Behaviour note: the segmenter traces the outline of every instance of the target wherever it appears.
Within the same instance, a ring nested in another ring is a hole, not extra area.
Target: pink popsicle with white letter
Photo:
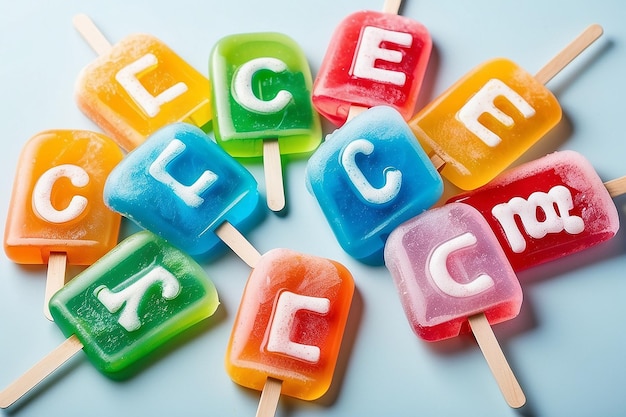
[[[430,210],[401,225],[390,234],[385,247],[385,263],[390,271],[398,292],[405,313],[414,332],[426,341],[437,341],[457,336],[470,330],[474,333],[478,343],[508,404],[516,408],[525,404],[525,396],[502,352],[490,326],[518,316],[522,301],[522,291],[518,280],[504,253],[491,229],[479,212],[470,206],[457,203],[451,203],[442,207]]]

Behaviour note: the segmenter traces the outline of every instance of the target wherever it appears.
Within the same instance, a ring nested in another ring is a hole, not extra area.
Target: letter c
[[[402,183],[402,172],[394,168],[387,169],[384,173],[385,179],[385,184],[380,188],[376,188],[372,186],[356,163],[355,156],[359,153],[366,155],[370,155],[374,150],[374,144],[367,140],[363,139],[357,139],[346,146],[341,156],[341,163],[350,179],[356,188],[366,201],[373,204],[384,204],[394,199],[399,193]]]
[[[476,236],[470,232],[466,232],[447,241],[435,248],[430,257],[428,263],[428,271],[435,284],[441,291],[450,296],[459,298],[473,296],[486,290],[495,285],[492,277],[486,274],[480,274],[472,281],[464,284],[457,281],[450,275],[447,266],[447,260],[453,252],[475,245],[477,241]]]
[[[68,222],[80,216],[86,208],[88,201],[86,197],[78,195],[74,195],[66,208],[59,210],[52,205],[51,196],[54,185],[60,178],[64,177],[68,178],[74,187],[85,187],[89,182],[89,175],[84,169],[78,166],[69,164],[64,164],[49,169],[39,178],[34,187],[32,198],[32,205],[35,212],[42,219],[51,223],[58,224]]]

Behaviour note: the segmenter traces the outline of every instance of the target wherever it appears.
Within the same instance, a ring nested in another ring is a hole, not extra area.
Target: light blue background
[[[340,249],[314,200],[304,187],[305,160],[292,160],[285,168],[289,210],[283,218],[272,214],[247,237],[262,252],[279,246],[338,260],[352,270],[358,289],[332,392],[321,400],[309,403],[282,397],[277,416],[570,416],[622,416],[626,411],[625,315],[626,311],[626,236],[623,231],[607,244],[520,274],[526,300],[518,318],[493,328],[529,400],[526,409],[514,412],[505,403],[474,340],[470,336],[430,345],[411,334],[387,270],[360,265]],[[204,74],[211,45],[223,36],[241,32],[278,31],[293,37],[302,47],[316,75],[333,30],[344,16],[361,9],[381,10],[382,1],[292,0],[239,1],[63,2],[0,1],[0,126],[2,149],[0,153],[0,218],[5,219],[17,158],[26,140],[42,130],[60,128],[99,130],[73,104],[73,84],[78,72],[96,56],[70,24],[73,15],[83,12],[91,16],[112,43],[135,31],[156,35]],[[626,174],[624,132],[626,85],[626,15],[621,0],[563,1],[550,0],[502,1],[406,0],[401,13],[428,26],[435,46],[418,106],[423,106],[471,68],[489,58],[505,55],[533,74],[590,23],[599,22],[606,29],[603,37],[547,85],[559,99],[564,111],[564,121],[523,157],[528,160],[558,149],[572,149],[585,154],[605,181]],[[249,268],[231,252],[204,267],[216,284],[223,304],[215,318],[191,331],[133,378],[119,383],[100,375],[81,352],[34,390],[30,395],[0,415],[29,416],[253,416],[260,396],[231,382],[223,367],[224,351]],[[0,253],[0,388],[5,387],[64,340],[60,331],[42,316],[45,266],[16,266]],[[262,193],[264,181],[260,165],[247,164],[259,181]],[[626,199],[618,197],[615,201],[623,221]],[[124,235],[136,230],[124,222]]]

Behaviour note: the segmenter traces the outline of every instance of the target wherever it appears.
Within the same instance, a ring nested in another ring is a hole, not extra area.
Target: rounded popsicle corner
[[[68,264],[79,265],[90,265],[104,255],[117,244],[121,217],[104,205],[102,194],[107,175],[123,158],[122,152],[113,140],[102,134],[84,130],[49,130],[38,133],[27,141],[22,150],[16,171],[4,232],[4,250],[10,260],[22,264],[46,264],[51,252],[66,253]]]
[[[278,139],[280,154],[309,154],[318,147],[322,139],[322,131],[320,119],[311,102],[312,78],[308,62],[300,46],[290,36],[274,32],[261,32],[230,35],[219,40],[212,49],[209,60],[209,78],[212,86],[211,93],[213,112],[213,129],[217,143],[231,155],[240,158],[259,157],[263,155],[263,140]]]
[[[305,177],[308,190],[315,197],[340,245],[348,254],[361,262],[371,265],[382,265],[384,245],[388,235],[399,225],[434,205],[443,194],[443,182],[439,174],[402,117],[396,110],[388,106],[376,106],[363,112],[328,136],[323,144],[310,158],[307,164]]]
[[[391,233],[385,247],[385,263],[390,272],[409,323],[415,334],[427,341],[439,341],[470,332],[468,317],[483,312],[491,325],[515,318],[519,313],[523,297],[520,284],[497,239],[487,222],[477,210],[467,204],[451,203],[428,211],[404,223]]]
[[[89,118],[112,137],[124,150],[130,151],[143,142],[145,138],[164,126],[177,122],[188,122],[204,129],[211,121],[210,81],[185,61],[166,45],[154,36],[146,34],[134,34],[126,37],[111,47],[109,52],[100,56],[83,68],[79,74],[74,87],[74,98],[79,109]]]
[[[249,276],[239,308],[226,352],[225,361],[226,370],[234,382],[245,387],[261,391],[268,377],[282,381],[281,394],[309,401],[322,397],[330,388],[337,362],[355,288],[354,280],[350,272],[340,263],[327,259],[299,253],[288,249],[273,249],[263,255]]]
[[[243,166],[224,151],[199,128],[185,123],[174,123],[160,129],[127,155],[108,177],[104,191],[104,200],[107,205],[144,228],[153,232],[194,257],[211,258],[227,247],[214,232],[224,222],[228,222],[242,232],[249,230],[261,221],[264,213],[255,178]]]
[[[153,352],[182,332],[214,314],[219,305],[219,298],[215,287],[202,267],[189,256],[148,231],[142,231],[128,237],[102,258],[77,276],[53,296],[49,304],[55,322],[66,337],[75,335],[83,345],[83,349],[89,359],[98,370],[114,379],[127,378],[138,371]]]

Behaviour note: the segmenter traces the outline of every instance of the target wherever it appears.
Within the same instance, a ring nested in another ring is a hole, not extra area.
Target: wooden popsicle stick
[[[66,272],[67,254],[63,252],[51,252],[49,256],[45,291],[44,302],[44,315],[48,320],[53,321],[53,319],[50,313],[48,304],[52,296],[66,284]]]
[[[437,171],[441,171],[442,170],[446,163],[438,154],[434,153],[433,154],[429,156],[431,161]]]
[[[0,394],[0,408],[4,409],[10,406],[18,400],[29,391],[83,348],[83,345],[74,334],[54,350],[6,388]]]
[[[367,107],[351,105],[349,111],[346,121],[347,122],[351,120],[368,109]]]
[[[107,40],[94,23],[86,14],[78,14],[73,19],[73,24],[76,29],[82,36],[91,48],[99,55],[103,55],[109,52],[112,47],[111,43]]]
[[[215,231],[216,235],[228,246],[248,265],[253,268],[254,268],[262,255],[254,247],[233,225],[226,221],[225,220]]]
[[[281,392],[282,385],[282,381],[274,378],[268,377],[265,384],[262,392],[257,410],[256,417],[273,417],[276,411]]]
[[[605,182],[604,184],[611,197],[614,198],[622,195],[626,193],[626,176],[618,178]]]
[[[566,66],[589,46],[603,34],[603,28],[597,24],[593,24],[586,28],[582,33],[555,56],[542,68],[536,73],[535,77],[540,83],[545,84],[548,82]]]
[[[383,12],[385,13],[394,14],[398,14],[401,3],[401,0],[385,0],[383,7]]]
[[[514,408],[518,408],[522,406],[526,403],[526,398],[502,351],[500,346],[484,313],[480,313],[470,317],[469,318],[470,327],[485,358],[507,403]]]
[[[285,199],[280,150],[278,139],[271,139],[263,141],[263,158],[266,187],[266,194],[267,204],[270,209],[275,212],[281,211],[285,206]]]

